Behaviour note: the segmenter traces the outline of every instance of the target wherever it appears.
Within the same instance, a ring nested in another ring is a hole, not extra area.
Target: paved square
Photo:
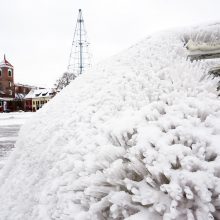
[[[18,112],[14,113],[0,113],[0,170],[4,164],[5,160],[9,154],[13,149],[19,133],[19,131],[21,127],[26,121],[27,119],[31,117],[34,113],[28,112]]]

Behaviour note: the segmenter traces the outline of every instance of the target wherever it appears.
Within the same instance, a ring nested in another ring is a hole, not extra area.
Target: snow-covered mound
[[[216,24],[184,30],[169,31],[151,36],[120,54],[100,64],[87,73],[79,77],[53,99],[27,124],[22,129],[15,150],[7,164],[1,172],[0,181],[0,219],[9,220],[65,220],[142,219],[160,220],[165,219],[191,220],[196,219],[220,219],[220,105],[218,95],[216,91],[217,80],[207,75],[209,63],[203,62],[192,63],[186,59],[187,53],[185,46],[189,39],[205,41],[220,38],[220,24]]]

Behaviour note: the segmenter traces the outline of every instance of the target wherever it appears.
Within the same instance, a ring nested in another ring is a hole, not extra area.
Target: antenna
[[[73,39],[72,44],[68,67],[67,69],[68,73],[75,74],[73,75],[77,76],[81,74],[85,71],[85,69],[91,66],[91,56],[89,52],[89,44],[86,30],[85,29],[84,22],[81,9],[79,9],[79,11],[76,25]]]

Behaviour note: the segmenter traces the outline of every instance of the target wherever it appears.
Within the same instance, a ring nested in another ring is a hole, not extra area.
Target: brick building
[[[14,110],[26,110],[25,103],[25,96],[32,90],[38,88],[33,86],[21,84],[19,83],[15,83],[15,96],[14,100],[15,106],[16,109]]]
[[[0,62],[0,111],[7,110],[7,109],[12,110],[14,110],[14,105],[13,101],[15,97],[14,80],[14,68],[6,59],[5,54],[2,62]]]
[[[10,111],[25,110],[25,102],[24,98],[32,89],[36,89],[36,87],[31,86],[22,84],[14,83],[14,67],[7,60],[5,54],[2,62],[0,62],[0,112],[6,111]]]

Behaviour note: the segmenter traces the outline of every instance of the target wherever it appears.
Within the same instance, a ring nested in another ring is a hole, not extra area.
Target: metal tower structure
[[[68,67],[67,69],[68,73],[75,74],[73,75],[77,76],[83,73],[86,68],[90,67],[91,63],[91,56],[89,52],[89,44],[86,30],[85,29],[84,22],[81,9],[79,9],[79,11],[76,25],[73,39],[71,51],[69,59]]]

